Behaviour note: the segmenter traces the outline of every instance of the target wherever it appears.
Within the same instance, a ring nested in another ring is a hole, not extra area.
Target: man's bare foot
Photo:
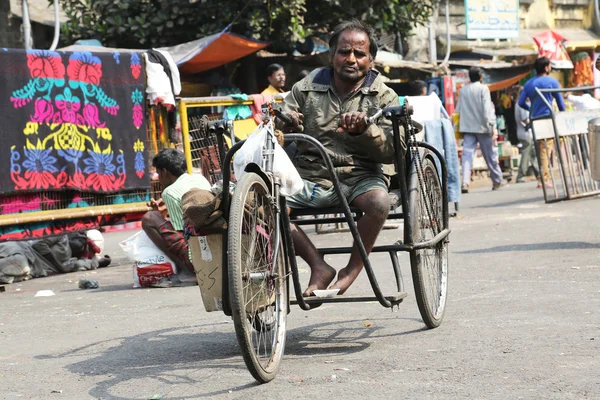
[[[362,268],[349,269],[349,267],[345,267],[338,272],[338,280],[328,289],[340,289],[338,295],[343,295],[359,275]]]
[[[326,289],[328,285],[332,282],[336,274],[336,270],[323,261],[323,263],[315,266],[311,266],[311,276],[309,281],[309,285],[303,293],[303,297],[308,297],[313,294],[313,290]]]

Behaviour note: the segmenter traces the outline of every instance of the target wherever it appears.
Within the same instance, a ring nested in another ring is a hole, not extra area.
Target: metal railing
[[[592,90],[600,87],[600,86],[553,89],[542,89],[536,88],[537,95],[532,102],[541,101],[547,106],[550,111],[548,115],[532,118],[532,132],[537,154],[539,170],[545,202],[548,203],[590,196],[600,194],[600,184],[592,178],[590,164],[590,148],[588,134],[588,121],[593,118],[600,117],[600,110],[554,112],[551,103],[544,97],[543,93],[560,93]]]

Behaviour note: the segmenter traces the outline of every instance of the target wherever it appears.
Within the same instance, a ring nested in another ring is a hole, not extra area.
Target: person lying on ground
[[[175,263],[178,271],[176,275],[168,278],[158,286],[174,286],[187,283],[196,283],[196,278],[190,256],[188,245],[183,234],[184,226],[182,204],[182,198],[185,193],[192,188],[197,188],[209,190],[211,186],[207,179],[200,175],[186,173],[187,169],[185,157],[181,151],[174,149],[162,149],[153,159],[152,164],[158,175],[158,179],[163,189],[161,197],[158,201],[152,199],[150,206],[153,210],[146,213],[142,219],[142,228],[155,245]]]
[[[349,204],[360,209],[364,214],[358,222],[358,229],[366,250],[370,252],[385,222],[390,209],[387,180],[382,170],[382,163],[389,164],[394,162],[393,132],[391,122],[383,118],[376,124],[366,125],[365,117],[375,113],[379,108],[399,105],[398,97],[395,92],[386,86],[378,72],[371,67],[378,49],[371,29],[356,20],[343,23],[336,27],[330,41],[332,67],[316,69],[305,78],[295,84],[283,103],[282,111],[290,116],[294,123],[287,131],[295,132],[302,131],[320,141],[331,157],[343,191]],[[317,149],[304,142],[298,142],[297,168],[304,181],[304,188],[300,193],[288,198],[289,208],[330,207],[339,206],[339,200],[336,194],[327,169]],[[293,225],[292,232],[296,252],[309,264],[311,271],[309,285],[302,295],[310,297],[315,289],[326,289],[336,276],[336,270],[326,263],[311,241],[299,227]],[[363,267],[363,262],[355,245],[347,266],[340,270],[331,288],[339,290],[342,295],[356,279]]]

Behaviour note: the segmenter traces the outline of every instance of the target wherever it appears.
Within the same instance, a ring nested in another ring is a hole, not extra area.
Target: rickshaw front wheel
[[[285,272],[285,264],[282,240],[276,244],[278,217],[275,206],[278,201],[273,201],[268,185],[258,174],[247,172],[238,181],[232,199],[229,217],[228,240],[228,261],[231,310],[237,338],[247,368],[258,382],[265,383],[273,380],[279,369],[285,345],[287,309],[287,290]],[[276,245],[280,250],[274,251]]]
[[[435,328],[440,325],[444,317],[447,295],[448,273],[448,241],[444,239],[432,248],[410,251],[411,269],[416,298],[420,313],[425,324],[430,328]],[[436,166],[430,158],[426,157],[421,161],[422,173],[417,173],[418,167],[412,170],[409,194],[410,217],[414,243],[424,242],[432,239],[444,229],[442,188]]]

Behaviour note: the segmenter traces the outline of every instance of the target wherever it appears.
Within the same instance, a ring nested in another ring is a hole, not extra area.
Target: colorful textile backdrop
[[[3,117],[0,132],[3,144],[0,148],[0,193],[72,190],[84,192],[113,193],[125,190],[150,188],[147,157],[145,150],[146,126],[144,115],[144,90],[145,78],[139,53],[122,53],[63,52],[40,50],[27,51],[2,49],[0,53],[0,113]]]
[[[146,130],[144,93],[146,79],[139,53],[103,53],[0,49],[0,138],[0,215],[85,207],[96,205],[91,199],[97,197],[105,205],[149,201],[150,185],[147,154],[145,150]],[[100,225],[127,221],[140,215],[82,218],[0,226],[0,241],[30,239],[94,228]]]

